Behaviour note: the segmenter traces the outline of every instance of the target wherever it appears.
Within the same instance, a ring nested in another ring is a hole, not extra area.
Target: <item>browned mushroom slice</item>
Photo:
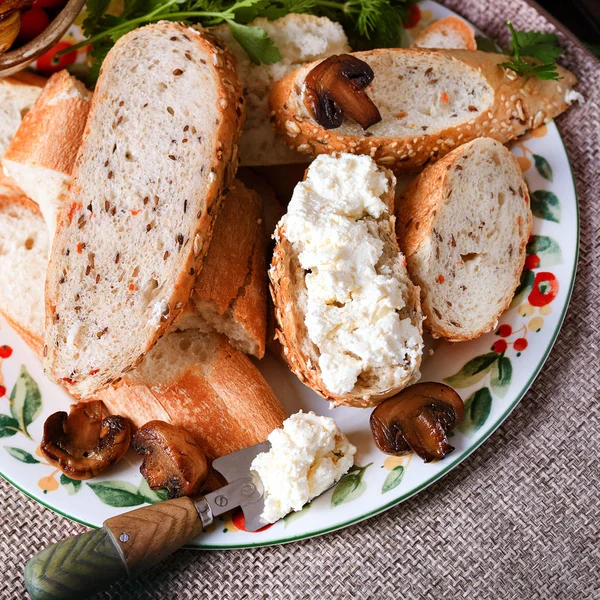
[[[130,422],[123,416],[105,416],[102,401],[90,401],[71,405],[70,413],[60,412],[52,414],[45,422],[42,442],[40,448],[47,460],[72,479],[83,480],[97,476],[119,461],[128,449],[131,438]]]
[[[447,434],[464,419],[464,404],[459,395],[449,386],[439,383],[421,383],[409,387],[380,404],[372,413],[370,423],[375,444],[384,453],[398,456],[414,452],[427,462],[442,459],[454,450],[447,438]]]
[[[363,89],[373,81],[374,75],[373,71],[367,63],[347,54],[332,56],[321,62],[308,73],[305,80],[305,90],[304,99],[305,105],[314,117],[318,124],[327,129],[333,129],[341,126],[344,116],[351,118],[361,125],[364,130],[382,120],[379,111]]]
[[[162,421],[152,421],[147,423],[136,432],[133,442],[133,446],[136,452],[145,456],[140,471],[151,489],[167,489],[169,498],[194,495],[198,493],[207,477],[208,471],[206,458],[202,450],[187,431]]]

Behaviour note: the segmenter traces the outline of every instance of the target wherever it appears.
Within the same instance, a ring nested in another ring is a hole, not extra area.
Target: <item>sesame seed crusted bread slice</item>
[[[434,50],[414,49],[383,49],[351,54],[366,63],[374,70],[374,81],[364,89],[381,114],[382,120],[364,131],[360,125],[346,118],[338,129],[326,129],[317,123],[304,104],[306,75],[319,63],[312,63],[288,75],[274,86],[270,99],[277,130],[290,146],[308,155],[315,155],[342,151],[369,155],[382,165],[395,170],[411,171],[440,158],[457,146],[478,137],[487,136],[504,143],[550,120],[565,110],[571,101],[571,91],[576,82],[575,75],[558,66],[560,80],[556,81],[543,81],[535,77],[523,76],[498,65],[507,59],[504,55],[468,50]]]
[[[477,45],[474,30],[464,21],[457,16],[451,15],[450,16],[437,20],[424,29],[414,41],[411,47],[422,48],[454,49],[477,50]]]
[[[187,302],[211,236],[214,217],[237,166],[236,149],[243,118],[243,99],[232,56],[207,36],[177,23],[162,22],[132,31],[118,41],[105,60],[94,95],[83,141],[78,153],[69,194],[61,210],[46,281],[46,309],[45,370],[53,380],[65,384],[72,393],[85,398],[118,379],[137,365],[168,328]]]
[[[427,168],[411,183],[398,200],[396,229],[400,246],[406,257],[410,278],[420,286],[425,328],[434,336],[459,341],[473,339],[493,329],[500,315],[509,305],[519,282],[526,255],[526,245],[531,233],[532,221],[528,191],[519,166],[512,154],[500,143],[489,138],[480,138],[456,149],[434,165]]]
[[[345,154],[337,157],[318,157],[308,169],[305,180],[297,186],[286,214],[276,229],[276,245],[269,274],[277,324],[276,336],[281,344],[285,361],[302,382],[334,404],[361,407],[373,406],[417,380],[422,354],[422,318],[418,289],[408,278],[405,260],[399,250],[394,231],[393,203],[395,180],[391,172],[371,168],[372,159]]]

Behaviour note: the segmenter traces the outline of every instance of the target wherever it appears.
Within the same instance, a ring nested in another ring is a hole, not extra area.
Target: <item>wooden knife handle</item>
[[[25,581],[27,589],[33,600],[79,600],[106,589],[117,580],[126,576],[134,576],[157,563],[189,541],[202,531],[202,524],[193,502],[188,498],[184,497],[148,506],[108,519],[103,528],[64,540],[45,549],[29,560],[25,567]]]

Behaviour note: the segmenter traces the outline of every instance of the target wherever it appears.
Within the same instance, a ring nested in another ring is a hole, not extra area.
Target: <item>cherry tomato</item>
[[[34,0],[33,4],[37,7],[44,8],[54,8],[62,6],[66,3],[67,0]]]
[[[245,527],[245,518],[243,513],[241,509],[236,509],[232,515],[232,521],[236,528],[242,531],[247,531]],[[253,533],[261,532],[266,530],[270,528],[273,524],[269,524],[257,530]]]
[[[5,359],[9,358],[12,354],[13,351],[11,347],[7,345],[3,345],[1,346],[0,347],[0,358]]]
[[[507,349],[507,343],[504,339],[500,339],[495,342],[492,346],[492,351],[497,353],[500,354],[503,352]]]
[[[406,29],[411,29],[417,25],[421,18],[421,10],[417,4],[414,4],[409,7],[408,15],[406,20],[403,24]]]
[[[21,15],[21,27],[19,33],[19,40],[23,42],[27,42],[32,40],[42,33],[46,29],[50,23],[50,19],[47,13],[41,8],[35,7],[27,11],[24,11]]]
[[[555,274],[548,272],[540,272],[536,274],[533,285],[533,288],[528,297],[528,301],[532,306],[539,307],[544,306],[552,302],[557,296],[559,288],[559,284]]]
[[[502,337],[506,337],[510,336],[512,332],[512,328],[511,325],[507,324],[502,324],[498,329],[496,333],[500,336]]]
[[[72,44],[63,41],[58,43],[46,53],[39,58],[37,62],[37,70],[44,74],[51,74],[59,71],[74,63],[77,58],[77,52],[71,52],[59,57],[56,56],[57,53],[72,46]]]

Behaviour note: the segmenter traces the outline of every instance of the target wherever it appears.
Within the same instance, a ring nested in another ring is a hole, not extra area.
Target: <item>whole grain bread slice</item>
[[[502,144],[489,138],[480,138],[456,149],[434,165],[427,168],[411,183],[398,199],[396,229],[400,246],[406,257],[409,275],[420,288],[425,327],[433,336],[458,341],[473,339],[493,329],[502,313],[509,305],[520,280],[526,256],[526,245],[531,234],[532,220],[528,190],[516,159]]]
[[[505,55],[465,50],[434,50],[413,48],[409,49],[384,49],[351,53],[357,58],[365,62],[374,70],[374,81],[364,90],[380,111],[382,120],[365,131],[356,123],[347,119],[337,129],[327,129],[318,124],[304,104],[305,78],[318,62],[302,67],[276,83],[270,95],[270,102],[277,130],[288,145],[310,156],[341,151],[369,155],[383,166],[399,171],[411,171],[440,158],[457,146],[478,137],[487,136],[504,143],[550,120],[568,108],[573,96],[572,89],[576,82],[575,75],[559,66],[559,81],[544,81],[533,76],[523,76],[499,65],[507,60]]]
[[[237,166],[237,142],[243,120],[243,99],[232,56],[208,36],[176,23],[162,22],[135,30],[120,39],[105,59],[95,92],[66,203],[61,210],[46,281],[46,307],[45,370],[50,378],[67,386],[76,396],[87,397],[117,380],[136,366],[170,326],[187,302],[211,236],[214,217]]]

